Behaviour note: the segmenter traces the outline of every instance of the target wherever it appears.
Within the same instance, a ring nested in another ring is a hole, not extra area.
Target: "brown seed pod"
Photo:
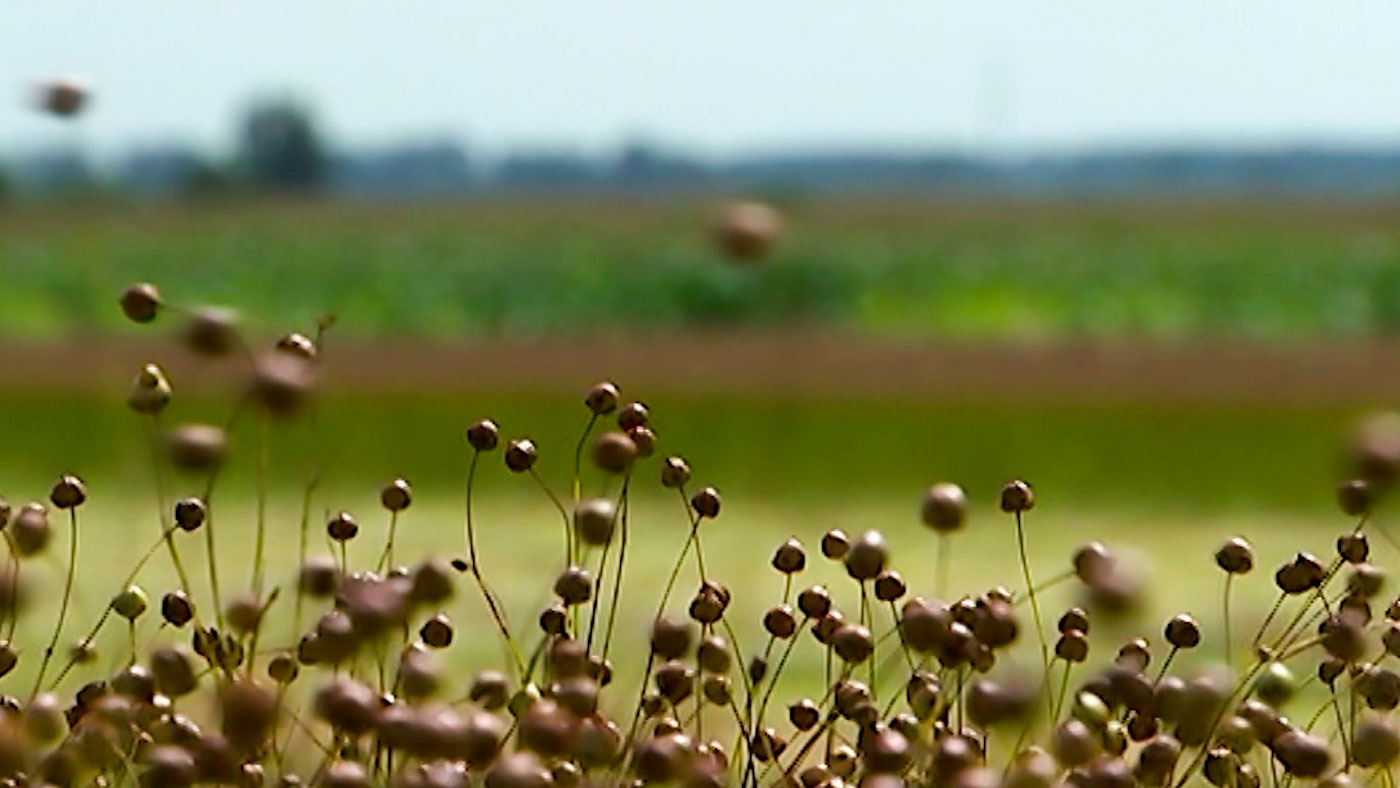
[[[496,424],[488,419],[483,419],[470,426],[466,432],[466,438],[469,445],[477,452],[486,452],[494,450],[499,442],[499,430]]]
[[[1215,559],[1218,566],[1224,571],[1231,574],[1246,574],[1253,568],[1254,560],[1253,548],[1248,541],[1240,537],[1235,537],[1226,541],[1216,552]]]
[[[1169,735],[1163,734],[1153,738],[1145,744],[1139,752],[1135,774],[1140,782],[1148,786],[1159,787],[1165,785],[1180,758],[1182,751],[1181,743]]]
[[[315,370],[311,362],[296,355],[273,351],[264,354],[255,361],[251,389],[252,396],[271,414],[281,416],[289,415],[300,409],[310,394],[315,384]]]
[[[87,497],[86,487],[82,480],[73,475],[63,475],[54,484],[50,493],[50,500],[58,509],[73,509],[84,503]]]
[[[211,358],[226,356],[237,348],[240,342],[238,334],[238,314],[232,310],[216,307],[203,307],[190,312],[182,329],[181,338],[188,349],[197,354]]]
[[[580,501],[576,506],[573,513],[573,526],[575,532],[583,543],[594,546],[604,546],[610,542],[614,533],[617,516],[616,506],[609,499],[593,498]]]
[[[296,679],[299,673],[299,667],[297,661],[291,654],[280,654],[275,656],[267,664],[267,675],[275,682],[282,685],[289,684]]]
[[[445,614],[440,613],[427,620],[419,631],[419,635],[423,642],[430,647],[439,649],[446,648],[452,643],[454,632],[451,622]]]
[[[1337,489],[1337,502],[1343,513],[1349,516],[1359,516],[1364,515],[1370,511],[1373,505],[1373,491],[1370,483],[1363,479],[1355,479],[1342,482]]]
[[[359,527],[355,519],[350,513],[341,511],[329,519],[326,526],[328,537],[337,542],[346,542],[356,537],[359,531]]]
[[[791,637],[795,634],[797,625],[796,618],[792,609],[786,605],[778,605],[768,610],[763,617],[763,624],[766,631],[773,637],[780,639],[786,639]]]
[[[646,405],[640,402],[630,402],[619,408],[616,421],[619,428],[624,432],[637,427],[644,427],[649,425],[649,411]]]
[[[913,757],[913,749],[909,741],[903,734],[888,728],[876,728],[871,730],[871,735],[863,737],[860,748],[866,770],[870,773],[880,775],[894,775],[902,773],[911,764]]]
[[[664,660],[678,660],[686,654],[692,641],[692,628],[685,623],[664,617],[659,617],[653,622],[651,634],[651,651]]]
[[[168,403],[172,394],[172,389],[161,367],[155,364],[146,364],[134,378],[128,393],[127,404],[129,408],[138,413],[148,415],[159,413]]]
[[[678,661],[669,661],[660,666],[655,672],[654,681],[658,692],[674,706],[679,704],[689,697],[693,690],[695,679],[694,673],[689,667]]]
[[[221,465],[226,449],[226,438],[224,430],[216,426],[204,424],[185,424],[176,427],[169,432],[167,439],[167,449],[171,462],[179,469],[195,472],[209,471]]]
[[[661,480],[663,487],[670,489],[677,489],[683,487],[689,480],[691,476],[691,471],[687,462],[679,456],[670,456],[662,463]]]
[[[298,580],[298,588],[305,594],[315,598],[324,598],[333,595],[340,582],[340,571],[336,562],[328,556],[310,556],[299,569]]]
[[[1353,566],[1347,576],[1347,585],[1348,593],[1353,597],[1364,600],[1377,596],[1383,588],[1385,579],[1384,571],[1378,567],[1367,563],[1361,563]]]
[[[1300,594],[1318,587],[1326,576],[1326,569],[1316,557],[1306,552],[1299,552],[1292,560],[1282,565],[1275,575],[1276,585],[1286,594]]]
[[[1051,739],[1051,751],[1059,763],[1066,768],[1074,768],[1088,763],[1098,751],[1099,743],[1092,731],[1079,720],[1071,719],[1055,727]]]
[[[513,440],[508,443],[505,454],[505,462],[508,469],[513,472],[519,473],[531,470],[537,460],[537,448],[532,440],[526,438]]]
[[[618,388],[613,382],[603,381],[592,386],[586,393],[583,402],[594,416],[602,416],[614,412],[618,406],[619,396]]]
[[[318,781],[318,788],[370,788],[372,783],[363,766],[352,760],[335,760],[327,764]]]
[[[751,201],[734,201],[723,206],[714,222],[712,231],[715,243],[722,255],[735,262],[755,263],[767,258],[783,232],[782,218],[774,208],[761,202]]]
[[[23,558],[42,552],[47,546],[52,534],[49,523],[47,510],[42,504],[35,502],[26,505],[16,514],[10,528],[11,539],[16,553]]]
[[[438,605],[450,599],[454,593],[454,577],[448,567],[435,559],[428,558],[415,565],[409,573],[408,597],[411,602],[428,605]]]
[[[1193,648],[1199,644],[1201,635],[1199,626],[1193,618],[1186,614],[1179,614],[1171,619],[1165,626],[1164,634],[1166,639],[1174,648],[1185,649]]]
[[[861,626],[849,623],[842,626],[831,635],[831,643],[838,657],[849,664],[858,664],[863,662],[873,654],[874,642],[869,630]]]
[[[195,531],[203,525],[207,516],[207,507],[202,499],[194,497],[188,497],[177,502],[174,509],[174,521],[178,527],[187,532]]]
[[[707,701],[718,706],[726,706],[732,701],[732,685],[728,677],[716,675],[705,676],[702,682],[702,694]]]
[[[876,577],[874,583],[874,594],[877,599],[884,602],[895,602],[904,596],[907,591],[907,587],[902,577],[896,570],[886,570]]]
[[[1339,535],[1336,545],[1339,557],[1348,563],[1355,564],[1365,563],[1369,555],[1369,544],[1365,535],[1359,532],[1352,532]]]
[[[169,697],[178,697],[191,693],[197,686],[197,679],[190,657],[179,647],[165,646],[159,648],[152,653],[150,660],[150,669],[158,691]]]
[[[565,634],[567,627],[567,611],[561,604],[555,603],[544,609],[538,617],[538,625],[545,634],[558,636]]]
[[[789,705],[788,710],[789,720],[797,730],[805,732],[815,727],[820,720],[820,709],[812,700],[804,698]]]
[[[1365,768],[1387,766],[1400,757],[1400,734],[1389,720],[1383,717],[1374,717],[1362,721],[1356,725],[1352,741],[1352,755],[1356,765]]]
[[[199,771],[194,756],[185,748],[167,744],[148,747],[141,758],[142,768],[139,784],[147,788],[186,788],[194,784],[199,778]]]
[[[476,674],[473,679],[469,691],[469,698],[488,710],[494,711],[505,707],[509,699],[509,682],[505,674],[492,670],[485,670]]]
[[[162,597],[161,606],[162,618],[168,623],[177,628],[183,627],[193,619],[194,613],[193,604],[182,590],[176,590],[167,593]]]
[[[1072,558],[1073,569],[1080,581],[1090,586],[1101,586],[1113,575],[1115,562],[1110,550],[1100,542],[1092,541],[1077,548]]]
[[[620,474],[626,473],[631,467],[638,454],[636,445],[628,435],[622,432],[605,432],[594,440],[591,455],[596,466],[607,473]]]
[[[587,675],[588,657],[586,645],[581,641],[564,636],[555,638],[550,642],[546,655],[546,662],[552,674],[557,678],[568,678]]]
[[[313,697],[313,709],[316,715],[333,726],[347,733],[356,734],[367,732],[373,727],[383,706],[377,694],[367,685],[346,677],[338,677],[318,688]]]
[[[854,579],[861,581],[872,580],[884,571],[888,557],[888,548],[882,535],[876,530],[867,530],[850,547],[844,558],[844,562],[847,573]]]
[[[19,657],[18,653],[9,641],[0,641],[0,677],[7,675],[17,666]]]
[[[387,511],[398,512],[407,509],[412,501],[412,490],[408,481],[402,478],[396,478],[381,489],[380,500],[382,505]]]
[[[562,572],[556,579],[554,585],[554,591],[566,606],[580,605],[588,601],[592,594],[592,578],[586,570],[578,566],[571,566]]]
[[[1000,505],[1003,512],[1010,513],[1018,513],[1028,511],[1034,506],[1035,502],[1034,492],[1029,484],[1023,480],[1016,479],[1009,482],[1002,488],[1000,499]]]
[[[772,567],[781,573],[789,575],[801,572],[805,567],[805,552],[800,541],[793,537],[788,537],[775,551],[771,561]]]
[[[708,635],[701,640],[697,650],[697,663],[702,671],[714,674],[723,674],[728,672],[732,665],[732,655],[725,639],[716,635]]]
[[[626,435],[632,442],[636,449],[636,458],[648,458],[654,455],[657,437],[653,430],[645,426],[637,426],[627,430]]]
[[[756,685],[762,682],[767,675],[768,661],[761,656],[755,656],[751,658],[747,667],[747,671],[751,685]]]
[[[921,519],[925,525],[940,533],[950,533],[961,529],[965,521],[967,504],[965,493],[958,485],[950,483],[939,483],[930,487],[925,493],[921,503]]]
[[[832,604],[830,594],[824,586],[815,585],[801,591],[798,596],[798,608],[806,617],[816,619],[825,616],[831,609]]]
[[[1082,632],[1075,630],[1069,630],[1061,634],[1055,645],[1055,655],[1068,663],[1081,663],[1087,658],[1089,647],[1086,635]]]
[[[1089,632],[1090,621],[1086,611],[1079,607],[1071,607],[1061,616],[1057,623],[1058,632],[1065,633],[1071,631],[1077,631],[1084,635]]]
[[[258,628],[262,614],[262,602],[255,593],[250,591],[236,594],[230,599],[225,608],[225,619],[233,631],[243,635],[254,631]]]
[[[846,534],[839,529],[832,529],[823,536],[821,542],[821,550],[824,557],[833,560],[841,560],[847,553],[850,547],[850,541]]]
[[[147,283],[138,283],[129,286],[123,291],[119,299],[120,306],[125,316],[130,320],[137,323],[149,323],[157,317],[161,301],[160,293],[154,285]]]
[[[717,517],[720,511],[721,501],[718,491],[712,487],[704,487],[695,493],[691,498],[691,507],[701,519],[713,519]]]
[[[1327,771],[1331,761],[1331,754],[1326,742],[1318,737],[1295,730],[1290,730],[1273,741],[1271,748],[1275,755],[1288,773],[1296,777],[1307,779],[1319,777]]]

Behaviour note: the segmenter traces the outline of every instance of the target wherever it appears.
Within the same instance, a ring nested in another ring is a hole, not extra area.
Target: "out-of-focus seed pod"
[[[795,616],[791,608],[786,605],[778,605],[768,610],[763,617],[763,625],[768,634],[775,638],[782,639],[790,638],[795,634],[797,625]]]
[[[580,501],[573,511],[573,526],[575,532],[584,544],[599,546],[607,545],[612,539],[617,519],[616,506],[609,500],[601,498],[593,498]]]
[[[311,362],[297,355],[273,351],[264,354],[255,361],[251,392],[258,402],[271,414],[282,416],[289,415],[299,410],[311,393],[315,383],[315,368]]]
[[[493,711],[503,708],[509,700],[509,682],[505,675],[497,671],[485,670],[476,674],[469,689],[469,698],[474,702],[479,704],[485,709]]]
[[[225,606],[225,620],[233,631],[242,634],[248,634],[258,629],[261,621],[263,609],[261,600],[254,592],[246,591],[233,595]]]
[[[194,784],[200,775],[194,756],[185,748],[169,744],[162,744],[148,748],[143,756],[140,784],[144,788],[186,788]]]
[[[1339,485],[1337,492],[1337,502],[1343,513],[1349,516],[1358,517],[1368,513],[1373,505],[1374,498],[1371,484],[1363,479],[1354,479],[1345,481]]]
[[[672,456],[663,461],[661,472],[661,480],[663,487],[670,489],[677,489],[683,487],[689,480],[691,476],[691,471],[687,462],[679,456]]]
[[[1225,542],[1216,552],[1215,559],[1218,566],[1224,571],[1231,574],[1247,574],[1254,566],[1254,550],[1248,541],[1240,537],[1234,537]]]
[[[277,352],[287,354],[307,362],[313,361],[317,358],[318,350],[313,340],[298,332],[291,332],[279,338],[274,347]]]
[[[316,598],[324,598],[333,594],[340,581],[340,570],[335,561],[328,556],[310,556],[299,569],[298,578],[298,586],[303,593]]]
[[[287,654],[280,654],[275,656],[268,662],[267,669],[268,676],[276,683],[284,685],[289,684],[296,679],[299,673],[299,667],[295,658]]]
[[[1307,779],[1317,778],[1326,772],[1331,762],[1331,754],[1325,740],[1298,730],[1290,730],[1274,740],[1271,748],[1288,773],[1296,777]]]
[[[653,622],[651,634],[651,651],[664,660],[674,660],[679,659],[685,655],[689,649],[692,638],[692,632],[691,627],[684,623],[663,616],[658,618]]]
[[[1072,558],[1072,564],[1076,575],[1084,584],[1094,587],[1103,585],[1112,577],[1115,563],[1112,554],[1106,546],[1093,540],[1077,548]]]
[[[704,487],[693,495],[691,499],[691,507],[701,519],[713,519],[719,515],[721,504],[719,492],[714,487]]]
[[[384,487],[381,491],[380,497],[381,505],[389,511],[394,512],[404,511],[412,504],[412,490],[408,480],[401,478],[396,478]]]
[[[154,285],[147,283],[138,283],[129,286],[123,291],[119,299],[120,306],[125,316],[130,320],[137,323],[149,323],[157,317],[161,301],[160,293]]]
[[[592,386],[587,392],[584,398],[584,403],[594,416],[602,416],[614,412],[618,406],[619,392],[618,388],[614,383],[607,381],[603,381]]]
[[[41,692],[29,700],[22,713],[22,722],[24,730],[35,742],[48,744],[56,741],[66,733],[68,728],[64,714],[62,701],[53,693]]]
[[[1000,504],[1002,511],[1009,513],[1018,513],[1028,511],[1033,508],[1035,501],[1034,491],[1026,481],[1017,479],[1009,482],[1001,489]]]
[[[632,442],[636,450],[636,458],[642,459],[651,457],[655,451],[657,436],[653,430],[645,426],[636,426],[627,430],[626,435]]]
[[[334,679],[318,688],[313,697],[313,708],[316,716],[349,734],[359,734],[369,731],[375,723],[382,705],[379,698],[371,688],[357,681],[342,677]]]
[[[726,706],[732,701],[732,686],[730,680],[724,676],[711,675],[704,678],[702,682],[702,694],[708,702],[718,706]]]
[[[226,438],[224,430],[216,426],[204,424],[186,424],[175,427],[167,436],[167,448],[171,461],[177,468],[193,472],[209,471],[217,467],[222,463],[226,449]]]
[[[1358,723],[1353,735],[1352,744],[1352,755],[1356,765],[1365,768],[1386,766],[1394,762],[1400,755],[1400,734],[1389,720],[1383,717],[1372,717]]]
[[[197,678],[190,658],[181,648],[169,646],[165,646],[153,651],[150,660],[150,667],[158,692],[173,698],[182,696],[194,691],[197,685]]]
[[[659,693],[673,705],[678,705],[691,695],[695,684],[694,672],[683,663],[678,661],[669,661],[660,666],[654,674],[654,682]]]
[[[203,307],[190,312],[182,329],[181,338],[188,349],[199,355],[214,358],[228,355],[238,347],[240,340],[238,334],[238,314],[233,310],[217,307]]]
[[[649,410],[646,405],[640,402],[631,402],[622,406],[618,411],[616,421],[619,428],[625,432],[636,427],[649,426]]]
[[[965,521],[967,504],[965,494],[960,486],[950,483],[939,483],[932,486],[926,491],[922,500],[920,513],[923,523],[938,533],[948,533],[962,529]]]
[[[714,241],[719,250],[725,257],[738,262],[754,263],[767,258],[783,232],[783,220],[774,208],[761,202],[751,201],[735,201],[727,204],[721,208],[713,226]]]
[[[537,460],[537,448],[532,440],[525,438],[510,441],[507,446],[505,454],[505,462],[508,469],[513,472],[519,473],[531,470]]]
[[[578,566],[570,566],[556,578],[554,585],[554,591],[565,605],[572,606],[583,604],[591,598],[593,585],[591,576],[586,570]]]
[[[874,583],[874,595],[879,601],[888,602],[895,602],[904,596],[907,591],[907,586],[901,575],[893,570],[885,570],[876,577]]]
[[[11,537],[16,553],[22,557],[28,557],[40,553],[47,547],[52,535],[47,511],[42,504],[36,502],[24,505],[15,516],[10,528]]]
[[[831,637],[831,643],[838,657],[849,664],[859,664],[870,658],[874,647],[874,642],[869,630],[862,626],[851,624],[846,624],[839,628]]]
[[[17,666],[18,660],[18,653],[9,641],[0,641],[0,677],[7,675]]]
[[[631,467],[638,454],[637,446],[626,433],[613,431],[601,434],[594,441],[592,448],[592,455],[595,465],[607,473],[620,474],[626,473]]]
[[[372,784],[363,766],[352,760],[335,760],[327,764],[321,774],[318,784],[318,788],[369,788]]]
[[[1360,563],[1353,566],[1347,576],[1347,588],[1350,595],[1360,599],[1369,599],[1378,595],[1384,586],[1385,575],[1383,570],[1376,566],[1366,563]]]
[[[495,449],[499,443],[499,430],[496,424],[488,419],[483,419],[470,426],[465,433],[468,444],[476,451],[481,452],[487,452]]]
[[[877,530],[867,530],[850,547],[843,558],[847,573],[854,579],[862,581],[871,580],[884,571],[888,557],[888,548],[882,535]]]
[[[1081,663],[1087,658],[1089,646],[1087,637],[1081,632],[1074,630],[1062,633],[1055,644],[1055,655],[1069,663]]]
[[[1365,534],[1358,532],[1351,532],[1340,535],[1336,543],[1338,554],[1342,559],[1351,564],[1360,564],[1365,562],[1369,555],[1369,544]]]
[[[1254,695],[1269,706],[1276,708],[1281,706],[1292,698],[1296,690],[1297,683],[1287,666],[1279,662],[1274,661],[1267,664],[1259,674],[1254,683]]]
[[[1089,762],[1098,751],[1098,740],[1083,722],[1072,719],[1057,725],[1051,736],[1051,751],[1062,766],[1066,768],[1075,768]]]
[[[60,118],[70,118],[80,113],[90,100],[90,89],[84,81],[74,78],[52,79],[37,86],[36,102],[39,109]]]

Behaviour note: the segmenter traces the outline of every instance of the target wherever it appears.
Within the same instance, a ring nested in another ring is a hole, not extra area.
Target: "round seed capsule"
[[[841,560],[849,550],[850,544],[849,539],[845,533],[839,529],[833,529],[825,533],[821,541],[821,550],[824,557],[833,560]]]
[[[207,516],[207,507],[201,498],[190,497],[181,500],[176,503],[174,511],[174,517],[176,525],[183,530],[188,532],[197,530],[204,523]]]
[[[940,533],[948,533],[961,529],[966,519],[966,495],[960,486],[950,483],[940,483],[932,486],[926,491],[921,504],[921,518],[925,525]]]
[[[129,320],[138,323],[149,323],[156,318],[161,301],[159,291],[154,285],[147,283],[137,283],[126,288],[119,299],[119,303],[124,314]]]
[[[87,495],[85,484],[78,477],[71,475],[63,475],[53,486],[50,493],[50,500],[58,509],[73,509],[85,502]]]
[[[130,409],[140,414],[149,415],[159,413],[168,403],[172,394],[172,389],[162,369],[157,364],[146,364],[134,378],[128,394],[127,404]]]
[[[564,604],[570,606],[582,604],[591,599],[592,587],[591,575],[582,567],[572,566],[562,572],[556,579],[554,586],[554,591]]]
[[[209,357],[219,357],[227,355],[237,348],[239,343],[237,324],[239,319],[237,313],[229,309],[214,307],[206,307],[197,309],[190,313],[182,331],[182,338],[187,348],[197,354]]]
[[[346,542],[356,537],[359,530],[358,524],[352,515],[347,512],[342,511],[333,516],[327,523],[327,535],[336,542]]]
[[[662,463],[661,480],[663,487],[670,489],[676,489],[685,485],[691,477],[691,469],[684,459],[678,456],[670,456]]]
[[[695,493],[691,499],[691,507],[701,518],[712,519],[718,516],[720,510],[721,502],[718,491],[712,487],[705,487]]]
[[[1027,482],[1018,479],[1007,483],[1002,489],[1000,497],[1000,504],[1002,511],[1009,513],[1018,513],[1028,511],[1034,506],[1035,500],[1034,493],[1031,487]]]
[[[183,591],[176,590],[167,593],[162,597],[161,604],[162,618],[168,623],[177,628],[183,627],[193,619],[194,613],[193,604]]]
[[[274,347],[276,351],[290,355],[303,361],[314,361],[317,356],[317,349],[313,340],[298,332],[291,332],[279,338]]]
[[[618,427],[624,431],[638,427],[649,426],[649,410],[642,402],[631,402],[621,407],[618,411],[617,420]]]
[[[168,434],[167,447],[171,461],[177,468],[194,472],[208,471],[220,466],[226,449],[226,437],[223,429],[213,425],[197,424],[185,424],[175,428]]]
[[[1252,547],[1248,541],[1238,536],[1229,540],[1216,551],[1215,558],[1217,565],[1224,571],[1231,574],[1244,574],[1249,572],[1253,567],[1254,560]]]
[[[1361,516],[1370,511],[1373,504],[1373,495],[1370,483],[1361,479],[1354,479],[1343,482],[1337,489],[1337,502],[1343,513],[1349,516]]]
[[[1164,633],[1167,641],[1175,648],[1188,649],[1193,648],[1200,643],[1200,633],[1199,626],[1193,618],[1186,614],[1180,614],[1171,619],[1166,625]]]
[[[907,591],[907,587],[902,577],[896,570],[886,570],[876,577],[874,584],[874,593],[877,599],[884,602],[893,602],[903,597]]]
[[[1348,563],[1357,564],[1364,563],[1369,555],[1369,544],[1364,534],[1357,532],[1343,534],[1337,538],[1337,554]]]
[[[796,618],[791,608],[786,605],[780,605],[770,609],[764,616],[763,621],[765,630],[773,637],[781,639],[791,638],[796,631]]]
[[[299,673],[299,666],[296,659],[288,654],[278,654],[269,661],[267,668],[268,676],[276,683],[285,685],[293,682]]]
[[[412,500],[412,491],[408,481],[402,478],[397,478],[392,481],[381,490],[380,499],[384,508],[392,512],[398,512],[408,508]]]
[[[603,381],[592,386],[587,392],[584,398],[584,403],[594,416],[606,415],[613,412],[618,406],[619,391],[617,386],[611,382]]]
[[[581,500],[573,512],[573,524],[575,533],[584,544],[602,546],[610,542],[614,532],[617,515],[616,507],[610,500],[599,498]]]
[[[496,424],[487,418],[470,425],[466,432],[467,443],[476,451],[483,452],[494,450],[499,442],[499,430]]]
[[[803,590],[798,596],[798,609],[802,611],[805,616],[816,619],[825,616],[831,609],[831,600],[829,592],[823,586],[817,585]]]
[[[112,599],[110,604],[113,611],[130,622],[144,614],[148,607],[148,599],[144,591],[139,586],[131,585]]]
[[[11,524],[10,531],[16,553],[20,556],[27,557],[41,552],[47,547],[51,534],[47,511],[43,505],[36,502],[23,506]]]
[[[847,573],[854,579],[862,581],[873,579],[883,572],[888,558],[888,550],[883,537],[878,531],[868,530],[851,546],[843,559]]]
[[[626,473],[631,467],[638,454],[636,445],[628,435],[622,432],[605,432],[596,438],[592,447],[592,457],[596,465],[602,470],[608,473],[619,474]]]
[[[505,462],[508,469],[513,472],[518,473],[529,471],[534,465],[537,460],[537,450],[533,441],[527,438],[513,440],[508,443],[505,454]]]
[[[713,225],[713,239],[720,253],[731,260],[744,263],[756,263],[769,256],[782,233],[783,222],[778,212],[767,204],[755,201],[735,201],[722,207]]]
[[[796,539],[790,537],[776,549],[771,562],[773,568],[781,573],[789,575],[801,572],[805,567],[805,552],[801,543]]]
[[[431,647],[440,649],[445,648],[452,643],[454,631],[450,621],[445,614],[439,613],[428,620],[420,629],[419,634],[424,643]]]

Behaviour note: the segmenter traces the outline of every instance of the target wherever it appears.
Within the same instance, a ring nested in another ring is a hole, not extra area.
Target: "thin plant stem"
[[[44,677],[62,632],[71,598],[77,562],[78,523],[76,513],[76,507],[69,508],[69,554],[63,594],[61,600],[59,611],[51,637],[45,649],[39,670],[36,676],[31,695],[37,695],[42,687]]]
[[[1232,651],[1231,603],[1231,596],[1233,573],[1226,573],[1224,585],[1223,600],[1224,651],[1226,666],[1233,666]]]
[[[591,413],[575,447],[573,455],[572,492],[572,500],[576,505],[581,497],[581,460],[584,447],[588,437],[596,423],[598,417],[597,413]]]
[[[494,594],[489,587],[481,571],[477,551],[472,507],[475,475],[480,456],[480,450],[474,450],[469,465],[466,483],[465,510],[465,533],[468,551],[469,568],[474,578],[498,629],[514,661],[518,674],[525,674],[525,668],[503,612]]]
[[[950,537],[945,532],[939,532],[937,538],[937,578],[936,591],[939,598],[946,598],[949,581],[951,552]]]
[[[1031,606],[1043,665],[1044,679],[1042,683],[1046,691],[1047,709],[1053,713],[1053,699],[1050,692],[1049,683],[1050,670],[1048,649],[1028,558],[1023,524],[1022,513],[1018,510],[1015,514],[1015,521],[1019,556]]]
[[[146,420],[148,441],[151,450],[153,476],[158,513],[158,519],[165,544],[178,578],[181,590],[188,595],[192,595],[191,585],[181,557],[172,537],[173,531],[168,510],[164,467],[160,453],[159,418],[158,414],[153,414]]]
[[[255,479],[256,493],[256,532],[251,587],[257,597],[261,600],[264,575],[264,561],[266,534],[267,483],[268,452],[270,421],[270,415],[266,407],[259,407],[258,418],[258,453]]]
[[[385,546],[379,560],[376,565],[379,571],[383,571],[393,566],[393,551],[396,534],[398,511],[391,510],[389,513],[389,521],[387,531],[387,536]]]
[[[573,532],[570,515],[559,498],[549,487],[532,466],[528,472],[548,498],[559,513],[563,521],[565,536],[565,567],[572,566],[574,562]]]

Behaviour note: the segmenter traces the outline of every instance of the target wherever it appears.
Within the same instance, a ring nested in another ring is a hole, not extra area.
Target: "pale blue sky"
[[[936,0],[490,0],[12,0],[0,17],[0,152],[75,137],[101,150],[181,138],[210,149],[227,149],[238,110],[255,94],[286,89],[309,100],[337,144],[347,147],[448,134],[486,153],[530,144],[605,152],[638,135],[713,156],[794,147],[862,145],[1018,151],[1183,142],[1255,143],[1400,141],[1400,4],[1392,0],[1321,2],[1210,0],[994,0],[956,3]],[[26,107],[27,87],[45,75],[84,75],[97,90],[92,111],[74,132]]]

